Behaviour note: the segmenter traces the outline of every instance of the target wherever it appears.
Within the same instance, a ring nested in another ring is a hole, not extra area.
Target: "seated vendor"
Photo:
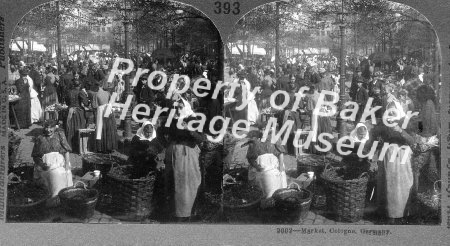
[[[54,203],[59,191],[62,189],[73,185],[69,153],[72,151],[67,141],[63,131],[58,129],[56,126],[56,120],[50,119],[43,123],[43,134],[36,138],[32,152],[32,156],[35,164],[34,173],[34,179],[39,183],[45,186],[53,197],[49,201],[49,205]]]
[[[157,132],[154,126],[150,121],[145,121],[142,125],[133,138],[131,144],[130,152],[129,156],[128,161],[133,164],[134,168],[134,174],[137,177],[143,177],[147,175],[151,170],[156,170],[157,166],[157,162],[160,158],[157,155],[162,153],[164,149],[162,141],[157,138]]]

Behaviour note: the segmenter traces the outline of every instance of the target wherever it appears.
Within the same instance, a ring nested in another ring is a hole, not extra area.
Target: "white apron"
[[[280,167],[278,159],[275,155],[271,154],[264,154],[257,157],[256,161],[258,166],[263,169],[257,172],[255,168],[251,168],[249,171],[249,181],[255,181],[256,184],[260,186],[264,194],[264,198],[270,198],[276,190],[283,188],[287,188],[287,183],[286,174],[284,171],[280,171],[279,168]],[[280,164],[284,167],[284,163]]]
[[[401,164],[401,161],[406,152],[404,149],[399,149],[398,153],[393,162],[389,162],[393,152],[393,147],[390,147],[385,154],[383,161],[378,162],[380,166],[378,173],[377,185],[381,188],[378,189],[378,201],[382,207],[385,206],[389,218],[400,218],[404,217],[406,205],[408,200],[413,183],[413,173],[411,163],[411,151],[409,151],[409,156],[404,164]]]
[[[73,186],[72,175],[71,171],[69,170],[66,171],[64,166],[65,162],[64,160],[64,156],[58,152],[53,152],[44,154],[42,158],[43,162],[49,166],[49,170],[45,171],[39,166],[35,166],[34,173],[34,178],[38,183],[42,184],[46,187],[53,198],[57,196],[60,190],[67,187]]]

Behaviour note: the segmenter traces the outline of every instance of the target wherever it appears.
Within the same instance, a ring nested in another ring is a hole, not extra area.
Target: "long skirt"
[[[322,143],[318,141],[318,137],[323,133],[331,133],[332,131],[331,121],[329,117],[320,117],[319,115],[317,122],[317,134],[316,136],[317,138],[315,143],[312,143],[314,146],[311,150],[313,154],[327,154],[324,152],[319,151],[314,147],[317,146],[323,148],[327,147]],[[329,141],[330,141],[330,139],[326,139]]]
[[[117,149],[118,143],[118,136],[116,123],[115,118],[113,113],[111,113],[108,118],[104,117],[102,121],[103,125],[101,131],[101,138],[100,140],[96,140],[96,151],[99,152],[108,152],[106,153],[112,152],[112,151]],[[102,117],[98,115],[97,115],[97,117]]]
[[[14,110],[16,115],[19,126],[21,129],[25,129],[29,128],[32,122],[31,119],[31,101],[29,97],[23,97],[18,101],[11,104],[11,107],[15,109]],[[10,122],[11,126],[16,127],[15,121],[14,120],[14,116],[12,112],[12,110],[11,109],[9,113],[10,117]]]
[[[32,123],[38,122],[41,121],[41,120],[43,116],[43,111],[39,100],[36,96],[35,98],[31,98],[31,119]]]
[[[74,107],[69,109],[69,113],[68,114],[65,128],[65,132],[67,139],[68,143],[72,149],[73,150],[79,148],[78,140],[76,136],[79,129],[84,129],[86,125],[86,123],[84,115],[84,111],[80,108],[79,108]]]
[[[165,158],[166,166],[165,173],[167,185],[166,186],[169,190],[169,192],[173,192],[173,198],[176,217],[187,217],[191,216],[193,206],[196,199],[198,190],[201,182],[201,174],[199,162],[199,158],[200,150],[197,146],[192,148],[184,144],[171,144],[166,150],[166,154]]]
[[[393,162],[390,161],[391,157],[394,153],[394,147],[390,147],[385,154],[383,161],[378,162],[379,167],[377,181],[378,191],[377,196],[380,208],[385,209],[389,218],[400,218],[404,217],[407,203],[409,199],[410,193],[413,183],[413,174],[411,162],[411,151],[408,152],[403,149],[399,149]],[[404,164],[400,163],[406,154],[408,155]]]

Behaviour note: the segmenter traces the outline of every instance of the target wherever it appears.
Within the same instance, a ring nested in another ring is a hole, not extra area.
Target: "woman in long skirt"
[[[33,81],[30,76],[27,75],[27,79],[29,86],[30,93],[31,109],[31,119],[32,123],[35,123],[40,122],[43,116],[43,112],[41,104],[39,100],[39,95],[38,91],[41,89],[35,86]]]
[[[68,143],[73,150],[79,147],[77,141],[76,134],[79,129],[84,129],[86,125],[86,122],[84,114],[83,105],[88,105],[88,101],[87,94],[80,89],[80,85],[79,76],[74,76],[73,87],[68,93],[66,100],[68,107],[68,113],[65,127],[65,131],[67,138]]]
[[[115,118],[113,113],[111,112],[108,117],[104,117],[106,109],[110,99],[110,95],[109,92],[103,90],[101,83],[97,82],[95,86],[98,86],[98,91],[95,96],[93,104],[98,106],[96,116],[96,134],[97,138],[96,145],[96,151],[99,152],[110,153],[117,149],[118,142],[118,138],[116,122]]]
[[[199,160],[200,152],[199,144],[203,141],[203,135],[194,131],[190,131],[186,129],[186,120],[183,124],[184,129],[178,129],[176,125],[178,120],[174,120],[171,125],[169,132],[171,141],[165,153],[165,168],[166,193],[170,196],[174,206],[174,215],[178,221],[188,221],[192,214],[194,203],[197,197],[197,192],[201,182],[201,173]],[[178,109],[179,111],[183,111],[183,106],[180,99],[179,103],[182,105]],[[185,113],[180,112],[179,114],[183,115]],[[181,117],[178,119],[184,121]]]
[[[18,96],[20,97],[20,100],[14,103],[12,106],[15,112],[20,129],[28,129],[32,123],[31,118],[31,103],[29,85],[27,79],[28,71],[25,69],[21,69],[20,74],[21,78],[15,81],[15,84]],[[14,118],[10,110],[10,119],[14,119]],[[11,124],[12,126],[16,126],[12,121]]]
[[[44,118],[46,119],[50,116],[46,115],[49,113],[44,110],[49,106],[54,105],[58,103],[58,96],[57,91],[55,87],[51,82],[50,80],[46,80],[45,84],[45,88],[43,94],[42,107],[43,105],[44,111]],[[57,113],[56,114],[56,119],[54,120],[58,120]]]

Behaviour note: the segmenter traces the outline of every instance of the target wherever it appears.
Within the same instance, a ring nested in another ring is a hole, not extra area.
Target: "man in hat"
[[[365,81],[364,80],[362,77],[357,80],[358,89],[354,100],[358,105],[358,111],[356,117],[356,121],[357,123],[360,119],[364,110],[369,97],[368,94],[367,90],[365,89],[363,85]]]
[[[359,67],[356,67],[355,72],[354,72],[350,88],[349,96],[351,97],[354,102],[355,100],[356,94],[358,90],[358,85],[357,81],[360,79],[362,79],[362,74],[361,67],[357,66]]]
[[[318,88],[319,92],[322,90],[332,91],[333,89],[333,81],[331,77],[327,72],[325,68],[324,69],[323,67],[319,69],[320,82],[318,84]]]

